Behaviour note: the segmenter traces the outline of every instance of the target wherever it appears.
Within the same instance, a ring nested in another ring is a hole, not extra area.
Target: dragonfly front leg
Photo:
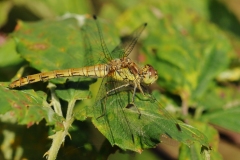
[[[136,93],[137,88],[139,88],[139,89],[144,96],[145,96],[145,95],[140,85],[139,87],[137,82],[135,82],[134,85],[133,93],[132,95],[132,99],[130,103],[127,105],[132,105],[136,108],[139,115],[139,119],[141,117],[141,113],[137,106],[136,106],[134,101]],[[122,85],[108,91],[107,90],[107,95],[111,94],[111,92],[114,92],[120,89],[127,87],[131,85],[130,83],[125,83],[127,84]]]
[[[137,106],[136,107],[134,100],[136,95],[137,87],[143,95],[146,96],[143,91],[142,88],[139,83],[135,82],[134,83],[134,87],[132,96],[132,100],[131,101],[128,105],[131,105],[135,107],[136,108],[139,115],[139,120],[141,116],[141,113]],[[124,84],[108,91],[106,93],[106,95],[112,94],[111,93],[121,89],[127,87],[131,85],[131,83],[128,83]]]
[[[114,92],[121,89],[122,88],[128,87],[130,84],[128,83],[126,84],[125,84],[110,90],[105,93],[108,95],[112,93],[110,92]]]
[[[114,92],[122,88],[127,87],[131,84],[128,83],[126,84],[125,84],[115,88],[108,91],[107,91],[105,96],[101,98],[101,101],[105,100],[108,95],[109,97],[109,95],[113,93],[111,92]],[[104,116],[105,114],[105,110],[107,109],[104,108],[103,114],[96,118],[98,119]],[[106,83],[105,84],[105,88],[107,88],[106,85],[108,85],[106,84],[111,82],[108,82]],[[105,105],[105,102],[101,102],[104,103]]]

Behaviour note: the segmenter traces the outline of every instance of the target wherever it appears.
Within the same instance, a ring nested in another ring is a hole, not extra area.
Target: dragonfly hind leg
[[[130,104],[134,106],[137,110],[139,115],[138,117],[140,120],[141,114],[141,113],[137,106],[135,105],[134,101],[137,87],[137,85],[135,84],[132,96],[132,102]],[[142,91],[143,95],[144,95],[144,94]]]
[[[126,108],[130,108],[131,106],[131,105],[135,107],[136,108],[139,115],[139,120],[141,116],[141,113],[137,106],[135,105],[134,100],[135,95],[137,87],[136,86],[135,84],[134,88],[131,102],[126,106]],[[126,83],[128,84],[124,84],[108,91],[107,92],[106,96],[107,94],[107,96],[111,94],[111,93],[121,89],[127,87],[131,85],[130,83]],[[100,117],[102,117],[101,115]]]

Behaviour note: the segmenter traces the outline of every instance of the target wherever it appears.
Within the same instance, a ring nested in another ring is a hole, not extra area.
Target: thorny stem
[[[67,112],[66,119],[67,120],[63,121],[64,129],[60,131],[58,131],[53,135],[48,138],[51,138],[53,140],[52,144],[48,152],[47,152],[43,155],[48,157],[46,158],[49,160],[55,160],[57,156],[57,154],[61,146],[64,142],[65,141],[65,137],[68,135],[70,136],[69,132],[68,131],[71,126],[74,120],[73,115],[73,109],[75,105],[76,100],[75,99],[70,101],[69,100]],[[51,92],[52,104],[56,113],[62,116],[61,104],[60,104],[59,100],[54,91],[54,86],[52,85],[47,86],[49,87]]]
[[[60,116],[63,116],[61,108],[61,103],[60,105],[59,99],[55,93],[55,90],[56,86],[54,84],[50,83],[49,83],[47,87],[48,88],[50,89],[51,95],[51,103],[53,107],[55,112]]]
[[[76,101],[75,99],[70,101],[69,100],[67,113],[66,117],[66,121],[68,121],[72,119],[73,117],[72,118],[73,114],[73,109],[75,105]]]

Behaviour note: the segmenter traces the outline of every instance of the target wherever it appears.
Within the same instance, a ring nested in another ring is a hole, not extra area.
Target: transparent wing
[[[135,106],[131,105],[132,95],[132,88],[129,88],[121,90],[114,90],[113,94],[106,95],[106,92],[110,89],[123,85],[116,82],[113,83],[110,79],[105,78],[101,86],[101,91],[99,91],[97,101],[94,107],[94,114],[93,123],[100,131],[110,142],[113,145],[117,145],[123,149],[128,149],[133,150],[139,152],[145,148],[151,148],[157,145],[160,141],[160,136],[166,136],[186,144],[190,146],[190,145],[196,141],[198,141],[203,145],[207,145],[207,141],[205,136],[200,132],[196,129],[181,122],[173,118],[158,102],[154,97],[144,96],[140,93],[136,93],[135,102],[134,101]],[[139,116],[139,113],[136,107],[140,110],[141,116]]]
[[[141,26],[136,29],[133,33],[128,36],[126,36],[124,40],[116,46],[117,42],[116,38],[112,37],[110,39],[109,35],[114,35],[114,33],[108,28],[105,30],[109,32],[102,32],[104,31],[99,20],[95,17],[95,18],[90,17],[92,18],[86,18],[85,24],[83,25],[82,30],[83,37],[85,49],[86,65],[93,65],[97,64],[106,63],[112,60],[113,59],[126,57],[130,54],[137,42],[141,34],[147,25],[147,23],[142,24]],[[104,27],[106,26],[105,24]],[[108,45],[105,44],[107,43]]]
[[[111,54],[112,54],[114,58],[117,57],[121,57],[119,58],[126,57],[131,53],[139,38],[141,34],[147,25],[147,23],[145,23],[143,24],[133,31],[132,34],[129,35],[125,37],[119,45],[113,50]]]
[[[110,62],[108,61],[113,60],[108,48],[114,48],[117,44],[119,40],[115,40],[118,39],[114,37],[108,38],[113,35],[114,35],[113,30],[111,27],[109,30],[109,25],[104,25],[103,29],[100,22],[96,17],[88,17],[90,18],[86,18],[85,22],[81,29],[84,42],[85,52],[86,65],[93,65]],[[108,43],[108,46],[105,44]]]
[[[123,99],[122,94],[122,90],[114,90],[114,88],[118,88],[118,87],[123,85],[124,83],[118,81],[114,81],[111,77],[107,77],[103,79],[103,80],[97,96],[95,105],[94,106],[94,119],[95,125],[103,129],[98,129],[102,132],[104,132],[103,134],[108,138],[112,145],[113,144],[118,144],[117,136],[115,135],[116,129],[116,125],[119,131],[120,132],[124,132],[125,134],[124,135],[126,139],[131,138],[128,140],[133,141],[133,137],[132,128],[130,127],[128,118],[124,111],[126,100],[127,99]],[[111,90],[111,93],[108,94],[106,93]],[[130,103],[129,99],[126,103]],[[117,114],[118,116],[115,115]]]

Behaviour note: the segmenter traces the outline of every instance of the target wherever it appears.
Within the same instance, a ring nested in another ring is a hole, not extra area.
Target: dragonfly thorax
[[[109,69],[108,76],[112,76],[115,80],[122,81],[126,81],[131,82],[137,80],[139,76],[139,70],[137,66],[134,62],[132,62],[130,58],[125,57],[121,59],[115,59],[111,61],[108,65],[109,65]]]
[[[115,59],[111,61],[109,65],[110,67],[109,72],[109,76],[111,76],[115,79],[119,81],[126,81],[138,83],[144,83],[145,85],[149,85],[153,83],[158,79],[158,75],[156,70],[150,65],[145,65],[141,70],[137,65],[137,64],[133,62],[130,58],[126,57],[125,57],[121,59]]]

